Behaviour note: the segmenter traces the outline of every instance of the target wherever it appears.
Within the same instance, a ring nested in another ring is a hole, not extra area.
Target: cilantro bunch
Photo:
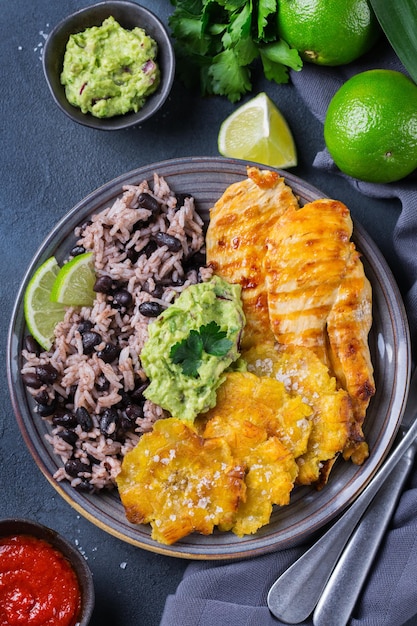
[[[260,60],[266,78],[277,83],[288,83],[288,67],[298,71],[302,68],[302,61],[297,51],[293,49],[283,40],[278,37],[276,24],[279,0],[171,0],[172,4],[176,7],[168,20],[174,39],[179,74],[188,87],[198,87],[203,95],[216,94],[225,96],[232,102],[238,101],[243,95],[251,90],[251,68],[256,59]]]

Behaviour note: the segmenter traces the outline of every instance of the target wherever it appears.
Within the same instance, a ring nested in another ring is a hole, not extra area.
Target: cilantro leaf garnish
[[[221,357],[225,356],[233,344],[231,340],[227,339],[227,332],[220,329],[216,322],[213,321],[208,324],[200,328],[200,334],[203,344],[203,348],[206,353],[216,356]]]
[[[170,357],[173,363],[181,365],[183,373],[188,376],[196,377],[198,374],[198,369],[202,363],[203,343],[202,339],[198,331],[191,330],[188,337],[174,345],[170,351]]]
[[[278,35],[276,23],[278,9],[278,0],[170,0],[175,9],[169,19],[176,50],[177,63],[180,76],[188,87],[198,87],[203,95],[213,94],[224,95],[232,102],[238,101],[243,95],[251,90],[251,65],[257,59],[261,59],[263,71],[267,79],[281,84],[289,81],[288,69],[300,70],[302,66],[301,58],[295,49],[291,49]]]
[[[170,357],[173,363],[180,365],[184,375],[194,377],[198,377],[198,370],[202,363],[203,359],[203,352],[220,358],[226,355],[233,344],[227,337],[227,333],[221,330],[217,323],[213,321],[208,324],[200,327],[199,331],[192,329],[186,338],[172,346],[170,352]]]

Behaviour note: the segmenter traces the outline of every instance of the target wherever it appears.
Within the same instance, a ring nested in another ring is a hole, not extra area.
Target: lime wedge
[[[59,267],[55,257],[50,257],[37,269],[29,282],[24,295],[24,312],[26,323],[31,334],[34,338],[44,350],[49,350],[52,345],[54,337],[54,329],[57,323],[63,320],[65,313],[65,307],[61,304],[51,302],[50,298],[51,290],[59,271]]]
[[[225,119],[220,128],[218,139],[218,151],[224,156],[254,161],[273,167],[286,168],[297,165],[297,155],[293,137],[286,121],[282,114],[266,94],[262,92],[257,96],[241,106]]]
[[[92,306],[96,295],[93,289],[96,278],[93,262],[93,253],[89,252],[77,256],[67,263],[62,266],[57,275],[51,290],[51,301],[71,306]]]

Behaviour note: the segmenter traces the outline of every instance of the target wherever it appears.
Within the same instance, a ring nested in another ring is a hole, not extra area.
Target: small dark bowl
[[[164,103],[168,96],[172,86],[175,72],[175,57],[172,44],[165,26],[153,13],[133,2],[126,0],[103,2],[87,7],[72,14],[63,20],[52,30],[45,43],[43,57],[43,66],[46,79],[53,98],[60,109],[75,122],[93,128],[103,130],[119,130],[138,125],[145,121],[157,112]],[[83,31],[87,28],[94,26],[100,26],[103,20],[111,16],[123,27],[130,30],[136,27],[141,27],[155,40],[158,46],[158,55],[157,60],[161,73],[161,82],[155,93],[149,96],[144,105],[137,113],[133,112],[109,118],[97,118],[88,113],[82,113],[80,109],[73,106],[67,100],[64,87],[60,81],[66,45],[70,35]]]
[[[16,535],[28,535],[45,541],[62,554],[70,563],[77,577],[81,593],[81,611],[76,626],[88,626],[93,612],[95,597],[92,575],[83,556],[55,531],[36,522],[25,519],[18,519],[13,518],[0,520],[0,538]]]

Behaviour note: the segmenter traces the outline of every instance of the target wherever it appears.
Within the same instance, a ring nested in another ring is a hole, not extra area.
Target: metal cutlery
[[[319,600],[313,615],[313,626],[345,626],[348,622],[387,528],[396,507],[398,499],[414,460],[417,439],[405,453],[393,469],[361,519],[337,563]]]
[[[290,624],[297,624],[307,619],[318,605],[314,618],[314,626],[344,626],[338,606],[336,617],[333,604],[332,622],[328,621],[329,615],[327,607],[332,589],[340,587],[342,563],[335,572],[335,577],[319,605],[318,604],[332,573],[343,551],[358,523],[365,513],[372,515],[372,521],[365,521],[363,531],[360,523],[344,558],[345,568],[347,563],[351,565],[357,542],[362,542],[361,565],[355,566],[362,570],[360,574],[352,572],[352,578],[359,575],[362,580],[352,584],[352,594],[356,594],[355,601],[387,525],[408,471],[411,466],[415,451],[413,444],[417,436],[417,373],[414,373],[401,426],[402,438],[388,458],[362,493],[349,508],[317,542],[277,579],[270,589],[268,596],[268,606],[272,613],[284,622]],[[377,495],[384,501],[379,506],[387,509],[387,515],[378,516],[369,505]],[[372,524],[372,533],[378,536],[371,547],[364,538],[366,526]],[[351,601],[347,602],[344,613],[351,611]],[[343,575],[349,576],[348,572],[343,569]],[[394,473],[390,482],[385,482]],[[379,492],[384,486],[384,491]],[[376,525],[380,526],[377,531]]]

